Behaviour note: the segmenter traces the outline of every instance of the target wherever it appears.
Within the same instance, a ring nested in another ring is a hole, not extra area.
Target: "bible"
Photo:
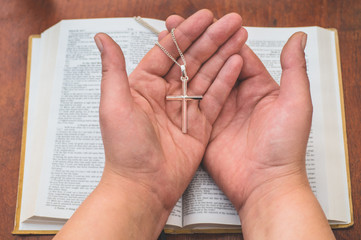
[[[94,35],[99,32],[106,32],[119,44],[125,55],[127,72],[131,73],[139,61],[154,45],[158,36],[152,31],[132,18],[106,18],[98,19],[64,20],[48,29],[39,35],[32,35],[29,39],[29,43],[22,144],[14,234],[52,234],[57,232],[71,216],[77,208],[96,186],[100,179],[104,165],[104,152],[98,120],[98,111],[100,95],[101,65],[100,56],[93,39]],[[337,30],[317,27],[278,28],[246,27],[249,36],[247,43],[259,57],[275,80],[279,81],[281,75],[280,56],[281,51],[288,38],[295,32],[302,31],[308,34],[308,41],[305,51],[314,109],[312,127],[307,148],[306,165],[309,182],[312,189],[333,228],[343,228],[353,225],[353,220],[342,86]],[[206,171],[199,167],[192,181],[174,208],[165,227],[167,233],[220,232],[241,232],[241,223],[233,205],[216,185]],[[146,19],[147,23],[159,30],[165,30],[164,20]]]

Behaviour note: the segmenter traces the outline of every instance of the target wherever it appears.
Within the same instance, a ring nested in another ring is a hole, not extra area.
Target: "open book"
[[[98,109],[100,94],[101,66],[100,56],[93,39],[94,35],[99,32],[108,33],[123,49],[126,60],[128,74],[132,71],[143,56],[153,47],[158,36],[132,18],[104,19],[64,20],[45,31],[41,35],[31,36],[29,43],[28,66],[24,114],[23,136],[18,195],[14,233],[18,234],[37,233],[54,233],[61,228],[81,203],[96,186],[101,176],[104,163],[104,153],[98,121]],[[337,32],[316,27],[288,28],[266,28],[248,27],[249,37],[247,43],[261,59],[275,79],[279,80],[281,73],[279,59],[280,51],[287,40],[295,31],[304,31],[309,35],[306,50],[307,64],[314,107],[312,129],[307,150],[307,171],[310,184],[332,227],[346,227],[353,224],[352,209],[343,105],[342,86],[338,48]],[[166,224],[167,232],[229,232],[240,231],[240,222],[237,214],[232,205],[204,170],[200,167],[193,180],[175,207]],[[161,31],[165,28],[163,20],[145,19],[150,24]]]

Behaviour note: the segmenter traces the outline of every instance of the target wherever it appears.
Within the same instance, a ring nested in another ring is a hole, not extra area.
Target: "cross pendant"
[[[187,125],[188,120],[187,115],[187,101],[190,100],[200,100],[204,97],[202,96],[188,96],[187,93],[187,86],[188,76],[186,75],[185,66],[183,65],[181,65],[182,77],[181,75],[182,87],[182,95],[174,96],[166,96],[166,100],[178,100],[182,101],[182,131],[183,133],[187,133]]]

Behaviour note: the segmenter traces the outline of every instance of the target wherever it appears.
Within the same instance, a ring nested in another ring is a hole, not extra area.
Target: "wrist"
[[[237,211],[241,218],[246,219],[251,215],[255,213],[259,209],[263,209],[261,210],[269,209],[270,205],[275,202],[277,203],[292,196],[294,194],[298,192],[304,192],[308,194],[310,193],[313,194],[309,185],[307,178],[300,173],[299,173],[288,176],[284,176],[268,180],[254,188]]]
[[[157,239],[168,217],[170,211],[165,208],[154,193],[150,192],[143,186],[113,173],[104,170],[103,176],[100,182],[96,188],[85,200],[79,207],[54,239]]]
[[[143,184],[135,182],[112,172],[105,172],[103,175],[101,180],[94,193],[95,194],[102,198],[107,198],[107,201],[110,207],[125,219],[124,224],[128,225],[127,230],[128,231],[132,229],[139,235],[134,234],[133,238],[138,238],[156,239],[164,226],[172,209],[167,208],[156,193]]]
[[[305,172],[277,178],[263,184],[253,191],[239,210],[239,214],[242,224],[243,231],[245,238],[256,239],[298,239],[296,236],[300,239],[332,239],[332,234],[326,218],[320,206],[309,185],[306,174]],[[319,238],[312,238],[319,235]]]

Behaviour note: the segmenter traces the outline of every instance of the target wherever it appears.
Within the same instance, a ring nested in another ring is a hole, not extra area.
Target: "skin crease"
[[[102,78],[100,112],[100,122],[106,158],[103,176],[98,186],[82,204],[54,239],[156,239],[164,226],[171,210],[187,186],[203,158],[203,165],[233,203],[239,213],[245,239],[333,239],[332,232],[322,211],[308,184],[304,166],[305,150],[312,117],[312,107],[303,51],[306,43],[305,34],[297,33],[292,36],[284,48],[281,58],[283,73],[280,87],[275,83],[260,61],[245,44],[247,33],[242,26],[242,18],[236,13],[229,14],[214,22],[213,14],[207,10],[201,10],[185,20],[178,16],[170,16],[166,22],[168,30],[176,26],[175,35],[187,61],[187,72],[190,79],[188,89],[189,95],[205,95],[202,101],[192,101],[188,103],[189,128],[187,134],[181,134],[181,103],[173,101],[165,102],[165,96],[180,93],[180,69],[158,47],[154,47],[143,59],[128,79],[123,55],[118,45],[105,34],[96,34],[95,39],[102,56]],[[162,32],[158,40],[173,56],[177,57],[177,51],[168,32]]]

